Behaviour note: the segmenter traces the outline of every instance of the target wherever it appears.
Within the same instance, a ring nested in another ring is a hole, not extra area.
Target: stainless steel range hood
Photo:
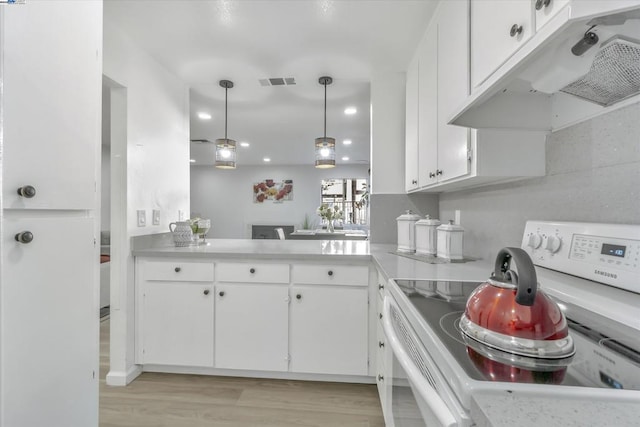
[[[640,100],[640,4],[635,8],[600,16],[583,16],[571,20],[572,9],[568,8],[569,19],[555,27],[543,28],[491,77],[472,92],[467,102],[452,119],[450,123],[475,128],[512,128],[536,130],[555,130],[606,112],[617,106],[622,106]]]

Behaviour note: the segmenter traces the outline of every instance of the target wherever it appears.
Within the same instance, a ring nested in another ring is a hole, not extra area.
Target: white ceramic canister
[[[398,248],[398,252],[414,253],[416,251],[415,224],[421,217],[408,209],[405,213],[397,218]]]
[[[453,224],[453,220],[449,220],[449,223],[440,225],[437,229],[437,257],[452,260],[463,260],[463,236],[464,228],[458,225]]]
[[[428,214],[426,217],[416,222],[415,226],[416,240],[416,253],[419,254],[436,256],[437,252],[436,250],[437,246],[437,227],[441,225],[441,222],[437,219],[431,219]]]
[[[179,222],[169,223],[169,228],[172,234],[174,242],[176,247],[185,247],[191,245],[193,242],[193,232],[190,223],[187,221],[183,221]]]

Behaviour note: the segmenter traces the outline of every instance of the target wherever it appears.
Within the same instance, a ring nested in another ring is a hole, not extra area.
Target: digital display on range
[[[625,255],[626,248],[625,246],[615,245],[603,243],[602,247],[601,254],[619,257],[624,257]]]

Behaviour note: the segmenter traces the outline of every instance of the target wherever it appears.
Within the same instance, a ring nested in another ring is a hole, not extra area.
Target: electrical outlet
[[[183,210],[179,210],[178,213],[178,221],[184,221],[185,213]]]
[[[160,210],[153,210],[152,213],[152,221],[153,225],[159,225],[160,223]]]
[[[146,211],[144,210],[137,210],[137,223],[138,227],[145,227],[146,225]]]

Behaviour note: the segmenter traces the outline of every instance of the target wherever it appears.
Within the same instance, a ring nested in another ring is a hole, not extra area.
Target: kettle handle
[[[177,228],[177,224],[174,222],[173,222],[169,224],[169,228],[170,232],[172,232],[173,233],[175,229],[176,226]],[[171,228],[171,226],[174,226],[174,229]]]
[[[515,300],[518,304],[531,307],[534,303],[537,291],[537,278],[534,265],[528,254],[520,248],[510,247],[506,247],[499,250],[496,260],[494,273],[494,277],[501,281],[512,283],[517,287]],[[514,261],[518,268],[518,274],[509,268],[512,260]]]

